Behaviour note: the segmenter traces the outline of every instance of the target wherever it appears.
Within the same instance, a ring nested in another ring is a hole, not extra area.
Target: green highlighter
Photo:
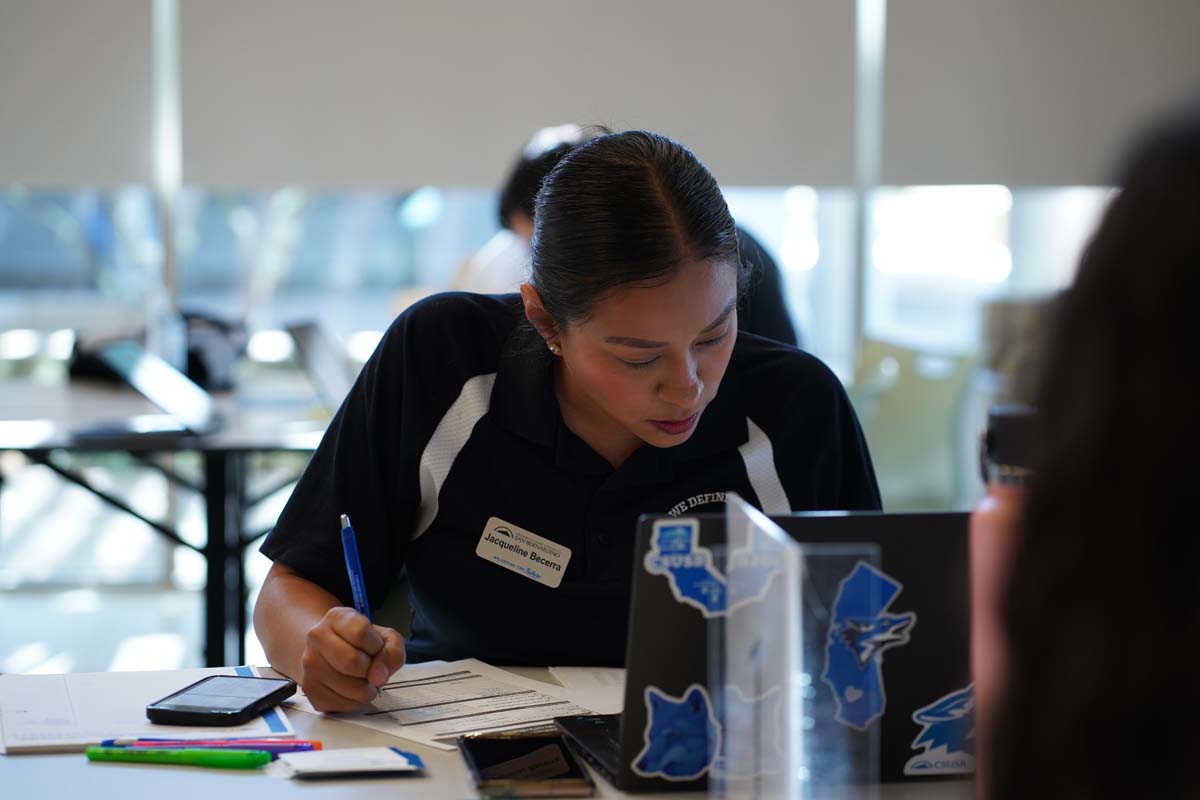
[[[88,761],[113,761],[176,764],[233,769],[251,769],[263,766],[271,760],[271,753],[260,750],[250,750],[187,748],[175,749],[151,747],[142,748],[132,747],[111,747],[89,746],[85,750]]]

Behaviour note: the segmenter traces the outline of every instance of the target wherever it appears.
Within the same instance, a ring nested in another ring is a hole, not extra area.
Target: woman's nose
[[[659,387],[659,396],[663,401],[686,410],[693,410],[703,391],[703,384],[697,372],[695,364],[689,358],[686,364],[681,364],[681,369],[669,376]]]

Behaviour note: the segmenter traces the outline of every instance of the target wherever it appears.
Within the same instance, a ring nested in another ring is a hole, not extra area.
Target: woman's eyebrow
[[[729,302],[729,303],[713,322],[701,331],[701,335],[711,332],[717,328],[728,319],[736,307],[737,299],[735,298]]]
[[[669,343],[630,337],[613,336],[604,338],[604,343],[616,344],[636,348],[651,349],[665,347]],[[701,331],[700,335],[712,332],[728,319],[734,310],[737,302],[735,297],[723,310],[715,320]]]

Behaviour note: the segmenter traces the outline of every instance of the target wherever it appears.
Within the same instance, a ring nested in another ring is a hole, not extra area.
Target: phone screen
[[[562,736],[545,735],[524,737],[504,736],[481,736],[460,738],[459,743],[481,793],[486,796],[528,797],[551,796],[586,796],[591,795],[593,787],[589,776],[571,752]]]
[[[153,708],[167,710],[234,712],[251,705],[288,685],[290,681],[283,679],[231,676],[212,676],[152,704]]]

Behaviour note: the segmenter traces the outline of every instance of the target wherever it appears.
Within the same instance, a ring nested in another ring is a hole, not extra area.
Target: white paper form
[[[254,720],[239,726],[214,727],[163,725],[150,722],[146,717],[145,706],[209,675],[258,675],[257,670],[245,667],[160,671],[59,674],[55,675],[0,675],[0,723],[5,748],[9,754],[24,752],[74,752],[109,738],[147,737],[192,739],[246,737],[293,737],[295,729],[280,708],[272,709]]]
[[[457,736],[480,731],[497,731],[547,724],[553,717],[594,713],[590,709],[575,702],[570,691],[539,681],[528,679],[472,659],[450,662],[432,662],[407,666],[393,674],[377,699],[356,712],[329,716],[443,750],[455,750],[453,741]],[[307,698],[299,694],[285,702],[293,707],[318,714]]]
[[[623,709],[625,689],[626,672],[625,668],[595,667],[549,667],[550,673],[566,688],[571,690],[573,699],[602,714],[620,713]]]

